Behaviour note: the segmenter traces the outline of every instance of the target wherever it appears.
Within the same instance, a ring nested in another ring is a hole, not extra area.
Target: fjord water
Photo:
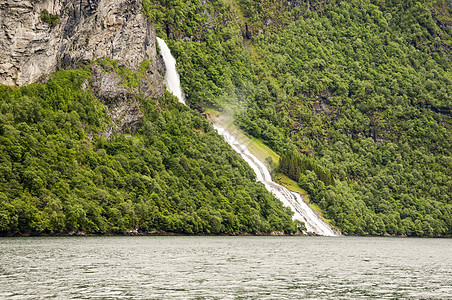
[[[45,298],[70,299],[328,299],[452,299],[452,239],[377,238],[361,237],[202,237],[173,237],[119,236],[115,237],[52,237],[0,238],[0,299],[40,299]]]
[[[214,127],[225,140],[250,166],[255,172],[258,180],[264,184],[267,189],[275,195],[278,199],[282,201],[284,205],[290,207],[294,212],[293,218],[304,222],[309,233],[326,236],[334,236],[336,234],[329,225],[319,218],[315,213],[303,200],[300,194],[290,191],[284,187],[272,181],[270,173],[265,164],[248,151],[246,146],[240,143],[227,129],[216,123]],[[168,90],[179,99],[179,102],[186,104],[180,85],[180,78],[176,68],[176,62],[164,40],[157,37],[157,41],[166,67],[165,82]]]

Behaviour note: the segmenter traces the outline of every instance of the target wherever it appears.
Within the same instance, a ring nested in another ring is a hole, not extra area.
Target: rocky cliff
[[[21,86],[44,79],[61,67],[69,68],[76,67],[83,63],[102,58],[121,61],[117,66],[141,72],[138,87],[132,88],[124,84],[125,79],[112,70],[104,70],[96,64],[91,64],[92,79],[86,85],[99,100],[106,104],[112,123],[103,134],[108,139],[114,131],[120,133],[133,132],[141,122],[143,115],[139,108],[140,102],[136,96],[159,98],[164,94],[163,81],[158,71],[162,66],[156,51],[154,26],[148,22],[143,14],[141,1],[131,0],[36,0],[32,1],[18,0],[0,0],[0,84]],[[144,70],[142,63],[145,59],[149,62]]]
[[[37,0],[30,1],[22,0],[0,0],[0,83],[8,85],[23,85],[31,83],[37,80],[43,75],[51,73],[60,67],[75,65],[79,62],[92,60],[102,57],[124,61],[126,65],[132,69],[137,69],[143,60],[148,59],[155,65],[152,69],[156,70],[155,63],[156,59],[155,32],[153,25],[148,22],[142,13],[142,6],[141,1],[129,0]],[[157,72],[151,72],[156,76],[151,76],[150,80],[159,81]]]

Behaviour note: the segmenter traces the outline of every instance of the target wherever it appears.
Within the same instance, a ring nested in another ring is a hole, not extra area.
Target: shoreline
[[[230,237],[237,236],[314,236],[316,235],[302,233],[286,234],[282,232],[260,233],[262,232],[254,233],[239,232],[229,233],[220,233],[216,234],[212,233],[191,233],[193,234],[182,233],[168,232],[162,231],[142,232],[130,231],[122,233],[114,233],[110,232],[104,233],[92,233],[81,231],[71,232],[47,233],[38,233],[34,232],[30,233],[19,233],[21,232],[13,233],[0,233],[0,237],[62,237],[85,236],[89,237],[92,236],[232,236]]]
[[[267,236],[278,237],[276,236],[285,237],[322,237],[318,235],[301,233],[287,234],[282,232],[260,233],[248,233],[244,232],[238,233],[221,233],[217,234],[209,233],[197,233],[189,234],[169,232],[160,231],[146,232],[140,232],[132,231],[121,233],[90,233],[82,231],[75,232],[48,233],[0,233],[0,238],[17,237],[80,237],[125,236],[190,236],[197,237],[204,236],[208,237],[221,236],[227,237],[244,236]],[[350,235],[340,235],[344,237],[369,237],[392,238],[443,238],[445,239],[452,238],[452,236],[448,235],[422,236],[392,235],[387,234],[383,235],[378,235],[362,234],[360,235],[352,234]]]

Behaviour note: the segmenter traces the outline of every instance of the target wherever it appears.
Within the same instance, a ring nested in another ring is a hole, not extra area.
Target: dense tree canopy
[[[89,69],[84,70],[58,71],[46,84],[33,84],[20,88],[0,87],[0,232],[63,232],[80,230],[95,233],[115,232],[122,233],[128,230],[192,233],[270,232],[275,230],[290,233],[297,231],[296,223],[292,221],[290,212],[260,184],[256,183],[254,172],[222,139],[199,113],[179,103],[168,92],[161,100],[140,99],[144,118],[138,132],[128,135],[115,134],[109,141],[101,134],[111,122],[104,106],[85,85],[90,75]]]
[[[234,107],[238,125],[245,131],[258,138],[280,154],[298,152],[297,157],[334,178],[335,184],[325,184],[325,178],[312,168],[303,168],[294,176],[283,166],[282,170],[298,180],[301,187],[308,191],[312,201],[319,205],[330,220],[346,234],[363,234],[452,235],[452,184],[451,131],[452,97],[451,39],[452,9],[446,0],[405,1],[356,0],[350,1],[260,1],[248,0],[228,1],[214,0],[203,4],[197,1],[173,2],[149,1],[151,10],[161,8],[160,20],[150,16],[170,39],[170,46],[176,55],[187,100],[190,105],[221,108]],[[181,24],[174,22],[166,7],[185,16]],[[188,25],[197,31],[191,32],[184,27]]]
[[[451,5],[445,0],[400,1],[396,0],[301,0],[289,1],[231,0],[190,1],[143,0],[143,8],[159,35],[164,36],[176,57],[187,102],[199,110],[209,107],[234,111],[236,122],[245,132],[260,139],[280,155],[279,170],[298,182],[331,222],[346,234],[403,234],[416,236],[452,234],[452,127]],[[56,72],[45,84],[34,84],[20,88],[0,87],[0,232],[60,232],[80,230],[97,233],[133,230],[189,233],[268,232],[276,230],[294,233],[297,229],[288,210],[256,182],[254,173],[226,144],[199,113],[178,103],[169,93],[157,101],[138,96],[144,117],[137,131],[126,135],[115,134],[107,141],[102,133],[112,124],[105,105],[95,97],[89,86],[90,68]],[[141,75],[124,68],[114,68],[132,90]]]

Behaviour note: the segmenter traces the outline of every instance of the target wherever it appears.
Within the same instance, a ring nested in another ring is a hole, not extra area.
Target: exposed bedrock
[[[102,57],[123,61],[130,69],[138,69],[141,62],[146,59],[151,60],[151,70],[156,70],[156,63],[155,31],[153,25],[148,22],[143,14],[141,1],[127,0],[37,0],[33,1],[13,0],[0,0],[0,83],[8,85],[25,85],[36,81],[43,75],[52,73],[61,67],[75,66],[80,62],[92,60]],[[150,79],[156,83],[160,82],[158,72],[150,72]]]

